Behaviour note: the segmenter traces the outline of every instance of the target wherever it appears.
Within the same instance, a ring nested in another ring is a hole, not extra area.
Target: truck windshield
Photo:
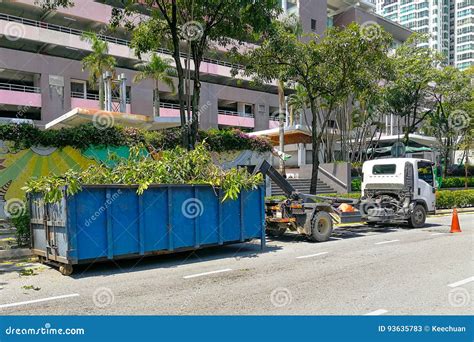
[[[394,164],[383,164],[379,165],[374,165],[372,171],[373,174],[375,175],[394,174],[395,174],[396,169],[396,165]]]
[[[433,174],[432,167],[431,163],[427,162],[418,162],[418,178],[433,186],[434,183],[433,178]]]

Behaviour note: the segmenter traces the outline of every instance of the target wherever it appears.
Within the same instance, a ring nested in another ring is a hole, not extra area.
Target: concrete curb
[[[453,209],[437,209],[435,215],[432,215],[432,216],[448,214],[452,214]],[[467,208],[457,208],[457,212],[460,213],[474,213],[474,207],[471,207]]]
[[[30,249],[26,248],[18,248],[20,249],[1,250],[0,253],[0,260],[20,258],[21,257],[27,257],[32,256],[32,253]]]

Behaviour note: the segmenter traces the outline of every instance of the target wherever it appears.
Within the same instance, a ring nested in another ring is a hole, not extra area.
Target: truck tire
[[[426,211],[423,205],[419,204],[416,204],[408,220],[408,223],[409,227],[414,228],[420,228],[424,226],[426,219]]]
[[[330,237],[332,233],[333,228],[333,224],[331,216],[326,212],[322,211],[318,211],[313,217],[311,223],[311,235],[309,235],[309,240],[317,242],[322,242],[327,241]]]
[[[274,222],[270,223],[267,223],[266,232],[269,236],[274,237],[279,237],[283,236],[287,229],[286,224],[281,224]]]

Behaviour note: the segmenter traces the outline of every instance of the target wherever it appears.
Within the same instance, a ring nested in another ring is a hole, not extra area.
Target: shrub
[[[29,124],[7,124],[0,126],[0,140],[12,142],[15,149],[26,149],[37,145],[62,148],[68,146],[84,150],[90,146],[135,146],[139,144],[144,144],[148,147],[152,147],[156,150],[167,150],[172,149],[182,144],[182,129],[178,128],[156,131],[147,131],[135,128],[124,128],[117,126],[99,128],[90,123],[71,128],[64,128],[57,130],[41,130]],[[251,150],[261,152],[271,151],[273,147],[266,139],[258,137],[251,137],[237,129],[223,130],[212,129],[208,131],[199,131],[196,138],[199,143],[206,140],[209,150],[219,152],[231,150]]]
[[[442,209],[448,209],[456,207],[460,208],[467,207],[474,207],[474,190],[458,190],[454,191],[446,190],[437,191],[436,196],[436,207]]]
[[[352,179],[351,184],[351,191],[360,191],[361,189],[361,179],[359,178],[354,178],[356,179]]]
[[[18,245],[21,246],[25,246],[29,244],[30,238],[30,217],[27,212],[23,212],[18,215],[15,215],[10,218],[11,223],[16,229],[16,233],[15,233]]]
[[[461,188],[465,187],[465,177],[450,177],[442,179],[441,188]],[[474,187],[474,177],[468,177],[467,179],[468,187]]]
[[[464,177],[465,175],[465,169],[464,165],[452,165],[448,167],[447,174],[450,177]],[[471,165],[469,163],[467,168],[468,170],[468,176],[474,176],[474,165]]]

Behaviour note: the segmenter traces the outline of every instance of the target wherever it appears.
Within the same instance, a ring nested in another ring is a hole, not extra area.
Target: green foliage
[[[439,208],[448,209],[456,207],[458,208],[469,207],[474,207],[474,190],[458,190],[454,191],[446,190],[442,191],[436,191],[436,207]]]
[[[361,179],[359,178],[354,178],[356,179],[352,179],[351,184],[351,191],[360,191],[361,189]]]
[[[41,130],[31,125],[25,124],[9,124],[0,126],[0,140],[12,143],[14,149],[25,149],[35,146],[48,146],[61,148],[68,146],[79,149],[86,149],[91,146],[135,146],[140,143],[159,151],[173,148],[181,144],[181,129],[174,129],[155,131],[146,131],[134,128],[124,128],[116,126],[100,129],[91,124],[86,124],[72,128],[64,128],[57,130]],[[197,140],[202,141],[206,139],[209,149],[218,152],[233,150],[251,150],[261,152],[267,152],[272,150],[272,146],[265,138],[251,137],[238,130],[211,130],[207,131],[199,131]]]
[[[449,178],[444,178],[442,181],[441,188],[461,188],[465,187],[465,183],[466,179],[465,177],[447,177]],[[474,177],[468,177],[467,179],[467,183],[468,187],[474,187]]]
[[[57,130],[43,130],[28,124],[8,124],[4,125],[0,125],[0,140],[11,142],[15,149],[26,149],[35,146],[41,146],[62,147],[69,146],[80,149],[85,149],[90,146],[114,146],[129,145],[131,141],[128,138],[125,130],[119,127],[114,127],[99,129],[91,124],[87,124],[72,128],[64,128]]]
[[[92,52],[88,55],[82,59],[83,70],[88,70],[90,74],[89,75],[90,80],[94,85],[101,79],[102,75],[105,71],[113,71],[115,66],[116,62],[115,58],[109,54],[108,44],[104,41],[99,38],[96,33],[92,32],[86,32],[81,36],[81,40],[85,41],[91,44]]]
[[[30,217],[28,212],[23,212],[18,215],[13,215],[10,219],[11,223],[16,229],[15,233],[18,246],[25,246],[29,244],[30,238]]]
[[[263,182],[262,174],[252,175],[244,168],[240,169],[223,170],[212,162],[212,157],[204,143],[196,145],[194,150],[188,151],[180,147],[169,150],[162,151],[156,160],[142,155],[140,146],[138,145],[132,148],[128,159],[122,158],[118,159],[114,167],[110,168],[103,164],[93,165],[80,172],[70,170],[63,176],[49,176],[30,179],[23,189],[27,192],[39,192],[44,194],[46,202],[50,203],[59,201],[63,195],[64,190],[68,196],[81,190],[81,184],[109,184],[138,185],[137,192],[140,196],[151,184],[206,184],[216,187],[221,187],[225,194],[223,200],[230,199],[236,199],[243,188],[249,190],[255,188]]]

